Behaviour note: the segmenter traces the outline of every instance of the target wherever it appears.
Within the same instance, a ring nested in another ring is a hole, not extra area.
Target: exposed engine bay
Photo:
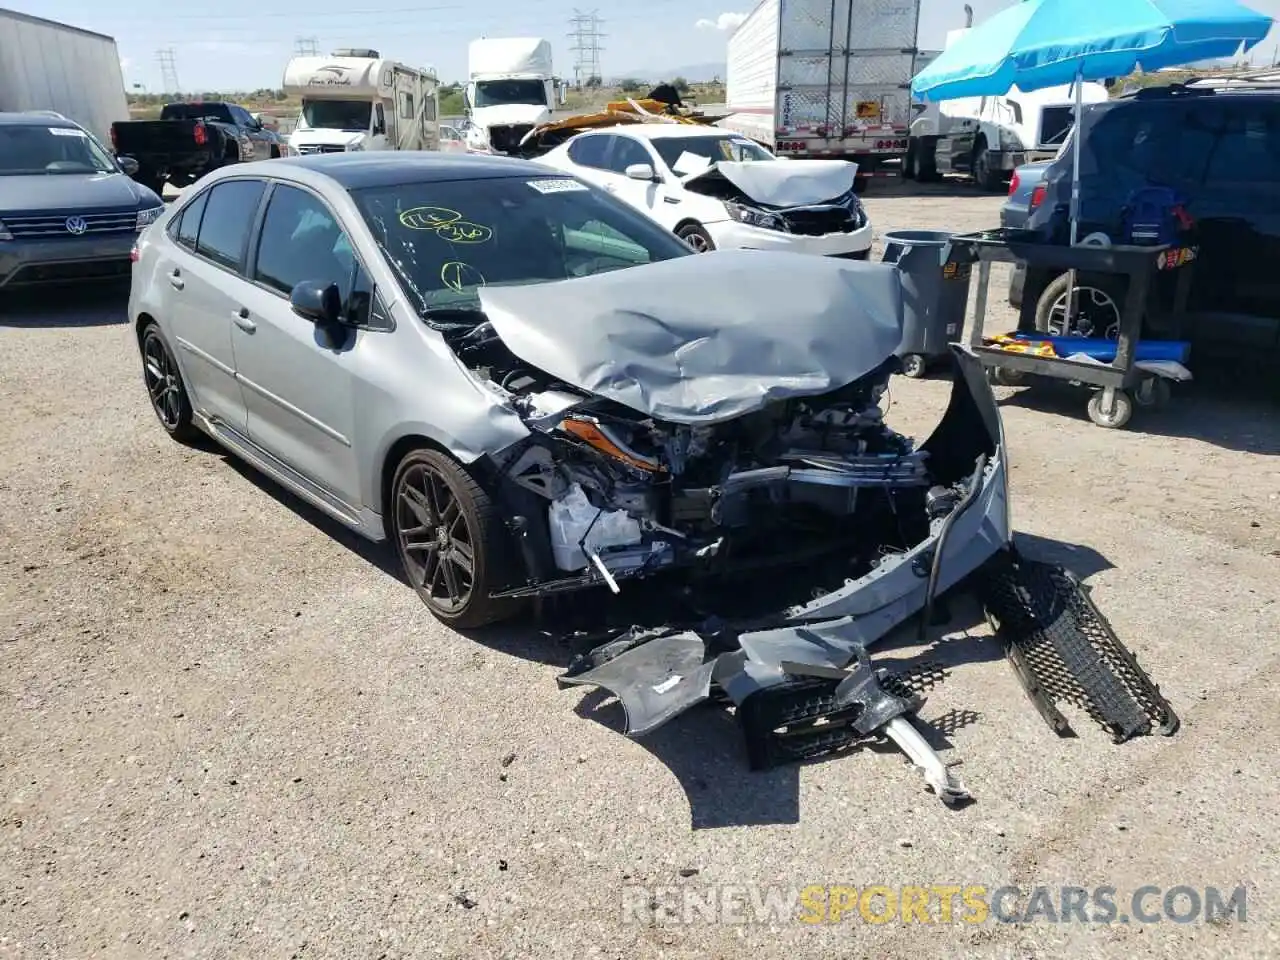
[[[957,499],[956,492],[934,483],[927,454],[885,425],[879,404],[895,362],[891,360],[863,379],[822,397],[782,400],[728,422],[705,426],[665,423],[558,381],[515,358],[486,323],[457,339],[456,352],[480,380],[504,395],[532,429],[530,441],[507,453],[500,470],[513,482],[543,498],[550,546],[559,573],[597,575],[617,591],[617,580],[677,566],[726,574],[753,566],[801,562],[828,552],[865,553],[868,569],[883,549],[902,549],[928,535],[929,512]],[[885,532],[884,542],[867,543],[872,530]]]

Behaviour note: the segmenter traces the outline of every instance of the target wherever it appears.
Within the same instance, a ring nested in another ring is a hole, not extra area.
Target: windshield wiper
[[[419,311],[425,322],[432,328],[444,332],[471,329],[486,321],[487,317],[479,305],[468,306],[464,305],[447,305],[433,307],[423,306]]]

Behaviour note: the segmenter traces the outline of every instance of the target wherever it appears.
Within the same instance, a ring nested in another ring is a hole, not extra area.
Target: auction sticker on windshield
[[[568,178],[545,178],[526,182],[529,186],[541,193],[546,194],[560,192],[587,191],[587,187],[576,180]]]

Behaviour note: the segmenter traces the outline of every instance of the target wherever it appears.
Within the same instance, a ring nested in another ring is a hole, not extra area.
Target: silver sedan
[[[1006,541],[998,413],[972,356],[936,439],[918,447],[882,423],[879,405],[901,336],[901,288],[891,266],[760,251],[721,251],[700,256],[647,217],[572,176],[512,158],[388,153],[287,158],[223,168],[196,184],[138,239],[130,304],[152,405],[168,434],[185,442],[201,432],[370,540],[393,542],[407,578],[438,619],[465,629],[507,618],[529,598],[599,586],[618,593],[629,580],[679,570],[729,576],[785,565],[804,570],[799,598],[814,615],[849,615],[873,590],[887,626],[920,605],[922,586],[913,560],[938,537],[939,504],[964,496],[977,501],[951,534],[967,545],[944,583],[982,562]]]

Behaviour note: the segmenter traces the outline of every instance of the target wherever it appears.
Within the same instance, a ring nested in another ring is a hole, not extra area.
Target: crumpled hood
[[[885,361],[900,344],[902,319],[900,281],[893,266],[771,251],[718,250],[571,280],[479,290],[481,306],[499,337],[517,357],[566,383],[667,422],[702,425],[732,419],[784,398],[824,394],[861,378]]]
[[[533,104],[510,104],[498,106],[477,108],[473,109],[471,117],[474,124],[481,128],[486,128],[490,126],[525,124],[535,125],[550,119],[550,111],[544,106]]]
[[[99,173],[95,174],[44,174],[0,176],[0,220],[5,212],[14,213],[22,212],[65,213],[69,216],[101,210],[118,210],[155,205],[155,195],[122,173]]]
[[[295,148],[300,148],[306,146],[340,146],[345,149],[362,142],[366,137],[365,132],[357,132],[319,128],[296,131],[289,137],[289,144]]]
[[[721,161],[683,180],[686,185],[717,171],[754,202],[773,207],[789,207],[823,203],[841,197],[853,188],[858,163],[841,160],[806,160],[801,163],[778,161]]]

